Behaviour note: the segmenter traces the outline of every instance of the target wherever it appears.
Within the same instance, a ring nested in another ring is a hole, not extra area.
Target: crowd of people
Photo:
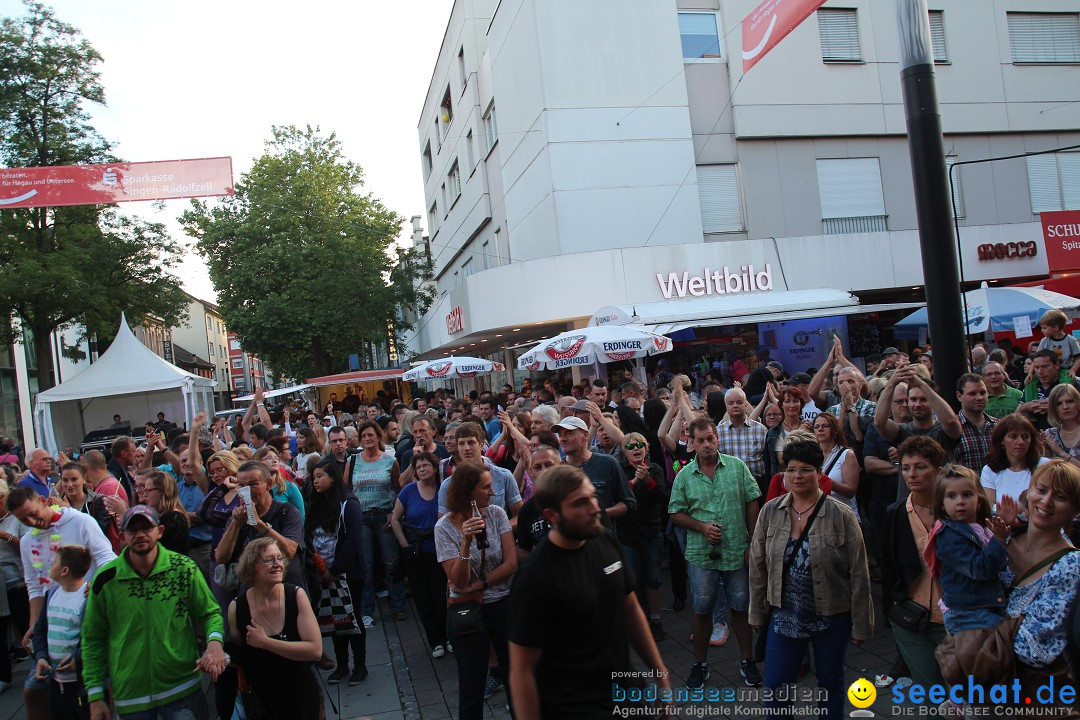
[[[148,423],[144,445],[127,436],[75,458],[7,451],[0,523],[0,627],[19,642],[13,653],[0,652],[0,692],[11,683],[11,661],[30,655],[35,663],[23,689],[29,719],[207,717],[200,676],[211,675],[219,717],[230,718],[239,704],[249,718],[323,717],[322,683],[364,683],[367,631],[382,617],[405,621],[413,604],[433,659],[453,655],[458,677],[457,718],[481,718],[485,701],[501,691],[517,718],[589,718],[612,714],[612,677],[631,677],[631,645],[660,690],[668,690],[660,596],[666,567],[676,613],[689,609],[693,662],[684,678],[688,692],[701,692],[710,678],[709,650],[734,638],[744,684],[777,689],[812,671],[824,692],[824,716],[842,718],[846,650],[873,638],[875,624],[891,625],[898,652],[877,685],[954,683],[956,668],[982,667],[976,653],[998,634],[1025,688],[1051,677],[1072,681],[1070,620],[1080,580],[1073,519],[1080,513],[1080,391],[1074,378],[1080,347],[1062,337],[1063,317],[1043,317],[1044,341],[1023,358],[1011,347],[976,346],[955,389],[935,384],[932,349],[908,354],[890,347],[856,365],[838,340],[815,372],[786,375],[781,364],[687,368],[684,374],[659,364],[644,382],[627,372],[574,383],[566,376],[459,397],[445,388],[419,395],[410,405],[385,394],[368,403],[351,391],[315,412],[296,405],[268,409],[261,390],[234,426],[198,415],[187,429]],[[874,617],[873,584],[881,586],[883,617]]]

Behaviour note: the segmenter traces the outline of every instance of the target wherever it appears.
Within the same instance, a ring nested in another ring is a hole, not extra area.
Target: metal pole
[[[907,125],[927,306],[929,331],[934,353],[934,376],[943,396],[954,408],[958,405],[954,390],[957,380],[966,370],[966,339],[953,230],[951,223],[945,150],[936,89],[929,21],[926,0],[896,0],[902,91]]]

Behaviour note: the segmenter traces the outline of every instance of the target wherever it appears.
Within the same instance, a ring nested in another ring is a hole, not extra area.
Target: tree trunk
[[[34,354],[36,359],[37,369],[38,393],[54,386],[52,341],[51,330],[44,328],[32,328],[33,334]]]

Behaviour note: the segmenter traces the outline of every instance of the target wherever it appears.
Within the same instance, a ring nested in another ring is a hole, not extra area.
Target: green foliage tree
[[[80,324],[87,333],[113,337],[123,310],[132,320],[153,313],[172,325],[179,321],[187,304],[177,279],[170,273],[185,248],[169,236],[164,226],[121,215],[111,206],[74,206],[70,207],[0,210],[0,340],[8,341],[29,329],[37,364],[39,391],[52,386],[52,331]],[[112,162],[111,145],[91,126],[87,105],[105,103],[97,67],[102,58],[77,29],[58,20],[50,9],[37,2],[27,2],[27,16],[4,19],[0,26],[0,162],[6,167],[47,166]]]
[[[221,310],[230,329],[236,331],[245,350],[258,354],[276,372],[292,379],[334,373],[346,369],[349,354],[360,352],[365,341],[385,341],[389,333],[407,329],[399,310],[404,307],[427,309],[433,295],[417,288],[417,281],[431,275],[424,255],[393,245],[404,219],[361,190],[364,183],[361,167],[345,158],[335,135],[321,136],[319,128],[274,127],[263,154],[235,185],[235,194],[212,205],[198,201],[180,218],[187,232],[197,239],[197,250],[206,258]]]

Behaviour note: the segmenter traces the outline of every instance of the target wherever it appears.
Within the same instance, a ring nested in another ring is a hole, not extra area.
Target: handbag
[[[355,613],[353,599],[345,575],[340,575],[337,580],[323,585],[317,613],[317,621],[322,635],[355,635],[361,632]]]
[[[449,584],[448,586],[447,613],[448,632],[451,636],[470,634],[481,632],[485,629],[483,621],[483,592],[470,593],[453,597],[449,597]],[[480,575],[481,580],[486,579],[485,563],[486,559],[486,550],[481,550]]]
[[[972,682],[987,685],[1009,682],[1017,676],[1018,666],[1013,646],[1014,639],[1023,618],[1005,617],[992,627],[964,630],[952,635],[947,635],[934,651],[944,679],[951,684],[966,684],[970,675]]]
[[[930,619],[930,610],[909,598],[893,603],[889,613],[890,622],[912,633],[921,633],[927,626]]]
[[[213,582],[223,589],[229,592],[236,592],[239,587],[239,578],[237,572],[237,563],[232,562],[228,563],[222,563],[215,566]]]

